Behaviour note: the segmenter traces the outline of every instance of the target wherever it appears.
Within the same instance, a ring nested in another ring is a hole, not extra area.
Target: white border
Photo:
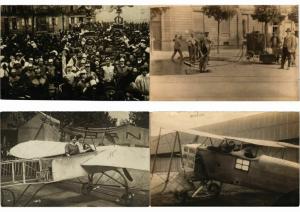
[[[253,0],[249,1],[233,0],[211,0],[207,1],[201,0],[120,0],[111,0],[107,1],[103,0],[84,0],[86,1],[78,0],[63,0],[65,1],[57,0],[41,0],[37,1],[27,0],[1,0],[1,5],[19,5],[17,4],[24,5],[28,4],[30,5],[34,4],[45,5],[49,4],[68,5],[114,5],[121,5],[119,4],[126,5],[216,5],[220,4],[235,5],[253,5],[257,4],[258,5],[266,4],[289,5],[294,5],[299,4],[299,1],[295,0],[274,1],[270,0]]]
[[[121,101],[58,101],[54,100],[44,101],[38,101],[34,100],[30,101],[26,100],[0,100],[0,111],[148,111],[152,112],[159,111],[296,111],[300,112],[300,102],[294,101],[295,102],[287,101],[263,101],[253,102],[245,101],[247,102],[233,101],[162,101],[139,101],[135,102]]]
[[[149,102],[118,102],[74,101],[24,101],[0,100],[0,111],[148,111],[152,112],[157,111],[296,111],[300,112],[300,102],[292,102],[288,101],[272,102],[268,101],[260,102],[238,102],[204,101],[192,102],[188,101],[180,102],[157,102],[153,101]],[[272,4],[299,4],[298,0],[287,0],[274,2],[274,0],[254,0],[250,1],[232,0],[212,0],[208,1],[192,0],[121,0],[112,0],[108,1],[100,0],[87,0],[83,1],[75,0],[42,0],[36,1],[24,0],[20,1],[10,0],[1,0],[1,5],[36,4],[50,4],[79,5],[83,4],[88,5],[112,4],[135,5],[174,5],[227,4],[235,5]],[[123,211],[127,212],[138,211],[154,211],[152,210],[163,211],[168,210],[176,212],[181,212],[185,209],[181,207],[175,207],[127,208],[121,207],[115,208],[105,207],[103,208],[88,208],[89,211],[97,211],[101,210],[110,211]],[[221,210],[226,212],[239,211],[249,212],[255,210],[262,211],[271,208],[260,207],[254,208],[250,207],[246,208],[234,207],[219,208],[213,207],[189,207],[188,211],[197,211],[201,210],[208,211],[214,211]],[[43,211],[64,210],[77,212],[88,209],[86,208],[60,208],[51,207],[47,208],[42,208]],[[10,211],[15,211],[20,210],[27,212],[41,211],[41,208],[1,208],[1,210]],[[274,208],[270,209],[274,212],[281,212],[286,209],[281,207]],[[292,208],[289,206],[288,211],[298,211],[297,207]]]

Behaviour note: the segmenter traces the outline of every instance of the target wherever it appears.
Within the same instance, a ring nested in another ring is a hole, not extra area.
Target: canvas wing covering
[[[83,168],[87,169],[90,173],[92,171],[96,172],[100,169],[104,169],[121,168],[141,170],[148,171],[150,170],[150,155],[149,148],[132,147],[124,146],[110,145],[112,146],[105,146],[97,147],[97,153],[95,156],[81,164]]]
[[[65,147],[66,143],[53,141],[32,140],[26,142],[20,143],[15,146],[11,148],[9,153],[13,156],[18,158],[27,159],[40,158],[58,156],[56,155],[61,155],[65,154]]]

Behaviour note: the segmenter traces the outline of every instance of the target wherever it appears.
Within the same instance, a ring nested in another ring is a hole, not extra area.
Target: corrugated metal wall
[[[236,119],[228,121],[210,125],[197,128],[195,129],[197,130],[216,134],[248,138],[260,139],[281,141],[282,140],[292,140],[299,137],[299,113],[295,112],[267,112],[265,113],[259,114]]]

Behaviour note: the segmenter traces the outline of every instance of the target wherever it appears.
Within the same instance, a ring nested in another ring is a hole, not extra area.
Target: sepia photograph
[[[169,100],[180,101],[184,100],[191,101],[201,100],[206,101],[295,101],[299,100],[298,31],[298,5],[228,5],[158,6],[152,5],[151,10],[150,28],[151,56],[150,60],[151,66],[150,99],[161,101]]]
[[[10,6],[1,6],[1,56],[0,61],[1,95],[1,99],[54,100],[84,100],[147,101],[149,97],[149,57],[150,52],[149,35],[149,29],[150,9],[146,6],[114,5],[96,6],[84,5],[66,6],[54,5]]]
[[[151,180],[150,184],[151,206],[299,206],[299,112],[155,112],[150,115],[150,147],[151,161],[150,170]]]
[[[102,207],[107,206],[111,207],[126,206],[149,206],[150,151],[149,146],[149,112],[1,112],[1,207],[8,207]]]

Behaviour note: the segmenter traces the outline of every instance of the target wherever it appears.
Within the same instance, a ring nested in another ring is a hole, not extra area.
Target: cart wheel
[[[82,183],[81,192],[83,195],[89,195],[92,190],[93,187],[87,183],[84,183],[83,185]]]
[[[217,196],[219,195],[221,191],[221,187],[216,183],[210,183],[207,188],[209,194],[216,197]]]
[[[134,194],[130,192],[126,193],[121,196],[121,204],[124,205],[129,206],[133,204],[133,200]]]
[[[1,189],[1,206],[15,206],[15,196],[13,192],[14,191],[12,191],[8,189]]]

